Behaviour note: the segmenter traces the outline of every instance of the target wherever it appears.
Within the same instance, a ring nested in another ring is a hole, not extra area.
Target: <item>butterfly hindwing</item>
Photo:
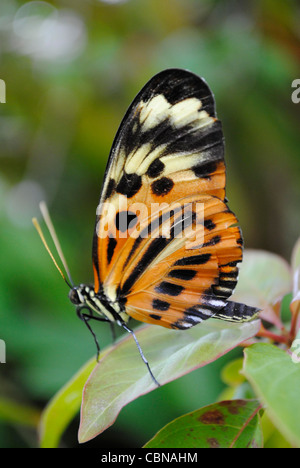
[[[227,299],[232,293],[236,285],[238,272],[236,265],[242,258],[241,234],[239,228],[235,225],[236,219],[225,203],[215,197],[204,196],[193,203],[203,208],[199,217],[195,216],[190,216],[194,221],[185,229],[184,236],[176,238],[168,235],[164,238],[157,238],[148,243],[148,247],[138,255],[131,275],[135,275],[134,280],[130,282],[130,289],[125,289],[126,299],[126,310],[129,315],[145,322],[154,323],[171,328],[187,328],[213,316],[234,321],[246,318],[245,310],[237,307],[233,310],[229,305]],[[251,311],[247,309],[249,319],[255,312],[255,308]],[[171,232],[175,223],[171,223]],[[149,259],[149,252],[153,253]]]

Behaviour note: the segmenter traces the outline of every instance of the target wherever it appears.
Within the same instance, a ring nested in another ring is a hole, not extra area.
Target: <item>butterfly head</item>
[[[82,300],[83,298],[78,286],[71,288],[69,294],[69,298],[72,303],[73,304],[77,306],[77,305],[81,305],[83,302]]]
[[[88,306],[91,299],[95,295],[94,290],[92,287],[82,284],[78,285],[80,286],[75,286],[70,289],[69,296],[70,301],[76,306]]]

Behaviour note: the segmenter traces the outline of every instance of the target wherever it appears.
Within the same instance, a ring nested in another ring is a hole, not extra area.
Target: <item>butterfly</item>
[[[242,261],[243,251],[243,240],[236,216],[229,208],[225,193],[226,173],[224,154],[224,140],[221,123],[217,118],[214,97],[205,80],[189,71],[181,69],[167,69],[153,76],[137,95],[128,109],[116,134],[108,160],[97,212],[93,240],[92,256],[94,276],[94,286],[81,284],[77,286],[70,285],[69,299],[76,306],[79,317],[85,322],[95,339],[99,353],[100,349],[90,323],[90,319],[116,323],[131,333],[154,382],[159,385],[152,372],[133,331],[128,326],[129,318],[173,329],[185,330],[212,317],[228,321],[241,322],[253,319],[258,313],[258,309],[228,300],[236,286],[238,278],[238,263]]]

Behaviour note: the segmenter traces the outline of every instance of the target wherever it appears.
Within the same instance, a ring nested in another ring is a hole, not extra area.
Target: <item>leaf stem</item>
[[[291,318],[290,337],[290,343],[291,345],[294,340],[298,331],[299,326],[298,321],[300,309],[300,304],[299,304],[295,311],[292,308],[291,310],[292,320]]]
[[[257,334],[256,336],[265,337],[263,338],[268,338],[273,341],[276,342],[281,343],[288,344],[289,338],[288,336],[280,335],[277,334],[269,331],[270,330],[265,329],[263,325],[261,325],[261,329],[260,330]]]

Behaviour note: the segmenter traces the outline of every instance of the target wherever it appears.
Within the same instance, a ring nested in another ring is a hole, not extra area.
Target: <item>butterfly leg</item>
[[[82,307],[78,307],[77,310],[77,314],[79,318],[83,321],[92,335],[94,339],[96,345],[97,353],[97,362],[99,362],[100,356],[100,346],[98,341],[96,335],[88,322],[91,318],[92,319],[100,321],[110,321],[107,319],[103,318],[92,315],[91,311],[88,307],[84,306]],[[83,313],[82,312],[83,308],[89,311],[90,312],[89,314]]]
[[[140,345],[133,330],[128,327],[127,326],[124,322],[121,322],[121,325],[124,329],[125,330],[131,334],[134,339],[141,357],[147,368],[154,383],[159,387],[160,387],[160,385],[154,376],[152,372],[149,364],[147,360],[144,355]]]
[[[115,343],[116,339],[115,325],[114,322],[110,322],[110,326],[111,330],[112,338],[113,343]]]

